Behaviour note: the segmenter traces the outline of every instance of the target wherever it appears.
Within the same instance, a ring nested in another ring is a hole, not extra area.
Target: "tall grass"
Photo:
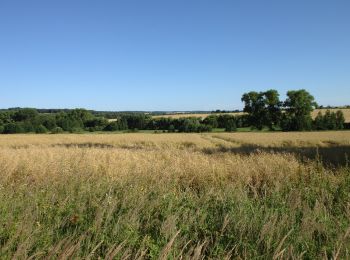
[[[35,137],[19,136],[7,137],[0,145],[0,259],[49,258],[129,259],[224,258],[350,258],[350,170],[347,165],[332,167],[324,166],[320,160],[301,161],[298,157],[291,153],[256,151],[248,154],[215,150],[206,154],[205,149],[226,145],[231,148],[232,142],[205,135],[137,135],[104,136],[92,135],[52,136],[46,135]]]

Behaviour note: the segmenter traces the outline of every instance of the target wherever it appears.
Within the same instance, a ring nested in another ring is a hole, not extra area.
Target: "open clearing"
[[[155,116],[152,117],[155,118],[165,117],[174,118],[193,117],[207,118],[206,117],[213,114],[182,114],[178,113],[180,114],[159,115]],[[350,122],[350,109],[329,109],[330,111],[335,112],[339,110],[343,111],[345,118],[346,122]],[[318,112],[325,113],[325,111],[328,109],[317,109],[312,112],[312,117],[314,118],[317,116]],[[244,114],[243,112],[240,112],[236,113],[224,113],[226,114],[237,115],[235,116]],[[215,115],[219,115],[221,113],[214,113],[214,116]]]
[[[109,259],[162,258],[256,258],[350,258],[350,171],[348,163],[350,152],[350,131],[337,131],[333,132],[278,133],[147,134],[143,133],[117,134],[0,135],[0,258],[104,258]]]

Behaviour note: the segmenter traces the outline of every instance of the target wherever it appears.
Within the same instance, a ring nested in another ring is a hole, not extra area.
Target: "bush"
[[[236,131],[237,129],[236,121],[233,119],[229,119],[226,123],[225,131],[229,132]]]
[[[197,131],[198,132],[208,132],[212,131],[212,127],[209,125],[202,124],[198,126]]]
[[[344,129],[345,119],[344,113],[340,110],[339,109],[336,113],[336,125],[337,129]]]
[[[23,133],[24,131],[24,130],[21,124],[17,123],[9,123],[4,125],[3,133],[8,134]]]
[[[108,122],[105,118],[97,117],[92,119],[91,119],[85,122],[85,128],[92,132],[95,131],[100,131],[104,129],[108,124]]]
[[[38,133],[47,133],[47,131],[46,127],[42,126],[44,125],[40,125],[36,127],[35,132]]]
[[[78,127],[73,127],[75,128],[72,128],[68,131],[71,133],[82,133],[84,130],[82,128]]]
[[[168,129],[168,132],[175,132],[175,126],[172,124],[171,124]]]
[[[54,128],[50,131],[54,134],[58,134],[63,132],[63,129],[60,127],[56,127]]]
[[[343,112],[339,110],[336,113],[329,110],[327,110],[323,116],[321,112],[320,111],[317,115],[314,121],[313,122],[313,129],[316,130],[339,130],[344,129],[345,118]]]
[[[21,125],[22,129],[23,127],[23,132],[27,133],[31,132],[35,132],[35,128],[31,121],[25,121],[21,122],[17,122],[17,124]]]
[[[54,129],[57,125],[56,126],[56,121],[54,116],[50,115],[44,115],[46,116],[41,116],[42,125],[47,129],[50,130]]]
[[[13,116],[13,119],[16,121],[23,121],[32,120],[38,116],[38,113],[36,109],[24,108],[26,109],[21,109],[15,112]]]
[[[114,131],[123,130],[123,126],[122,128],[120,124],[118,121],[112,121],[114,122],[109,122],[103,129],[103,131]]]
[[[215,115],[211,115],[207,117],[203,120],[203,122],[206,126],[207,125],[211,126],[213,128],[217,128],[218,126],[218,117]]]
[[[312,125],[313,121],[310,115],[297,117],[284,114],[282,117],[281,123],[281,127],[283,131],[308,131],[312,130]]]

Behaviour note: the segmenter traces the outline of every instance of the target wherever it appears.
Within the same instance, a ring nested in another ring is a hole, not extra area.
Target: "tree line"
[[[97,116],[85,109],[76,109],[65,112],[61,111],[57,113],[39,113],[38,110],[31,108],[25,108],[23,109],[13,109],[0,112],[0,133],[8,134],[15,133],[56,133],[69,132],[73,133],[85,131],[95,132],[96,131],[121,131],[126,130],[130,131],[147,130],[174,132],[208,132],[215,128],[224,128],[228,131],[234,131],[239,127],[247,126],[245,116],[237,117],[230,115],[212,115],[203,119],[194,117],[173,119],[174,118],[154,118],[150,115],[142,113],[130,113],[118,114],[113,120],[109,120],[104,117]]]
[[[226,114],[212,114],[203,119],[196,117],[172,118],[168,117],[154,118],[151,115],[143,113],[129,113],[113,112],[113,120],[108,120],[112,114],[93,113],[95,112],[83,109],[63,110],[39,110],[31,108],[22,109],[18,108],[0,111],[0,133],[8,134],[15,133],[51,133],[93,131],[128,131],[149,130],[169,132],[209,132],[213,129],[220,128],[226,131],[235,131],[239,128],[251,128],[260,130],[267,128],[272,131],[278,130],[287,131],[332,130],[344,129],[347,125],[342,111],[332,112],[328,110],[324,115],[320,113],[312,120],[311,113],[317,105],[312,95],[305,90],[288,91],[286,101],[280,101],[278,90],[268,90],[263,92],[257,92],[253,91],[243,94],[241,99],[244,104],[244,110],[245,114],[236,115]]]
[[[343,112],[341,110],[334,112],[327,110],[325,114],[319,113],[314,121],[312,118],[311,113],[317,106],[314,97],[304,89],[287,91],[287,97],[285,101],[280,101],[278,90],[269,90],[261,92],[252,91],[244,94],[241,99],[244,104],[244,109],[243,111],[247,113],[250,126],[259,130],[264,128],[268,128],[271,130],[294,131],[325,130],[337,130],[344,129],[345,125],[345,120]]]

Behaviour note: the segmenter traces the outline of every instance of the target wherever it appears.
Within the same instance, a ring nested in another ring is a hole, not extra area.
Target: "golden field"
[[[144,133],[110,134],[0,135],[0,259],[60,259],[75,258],[98,259],[187,259],[275,258],[305,258],[346,259],[350,257],[350,171],[347,158],[350,153],[350,132],[344,131],[332,132],[272,133],[148,134]]]
[[[194,114],[177,114],[165,115],[161,115],[153,116],[153,118],[158,118],[165,117],[174,118],[193,117],[205,118],[210,115],[212,115],[214,114],[198,114],[192,113]],[[339,110],[343,111],[345,118],[346,122],[350,122],[350,109],[329,109],[330,111],[335,112]],[[314,118],[317,116],[318,112],[325,113],[325,111],[328,109],[317,109],[312,112],[312,117]],[[243,112],[240,112],[236,113],[226,113],[224,114],[237,115],[235,116],[244,114]],[[220,113],[215,113],[214,115],[220,115]]]

